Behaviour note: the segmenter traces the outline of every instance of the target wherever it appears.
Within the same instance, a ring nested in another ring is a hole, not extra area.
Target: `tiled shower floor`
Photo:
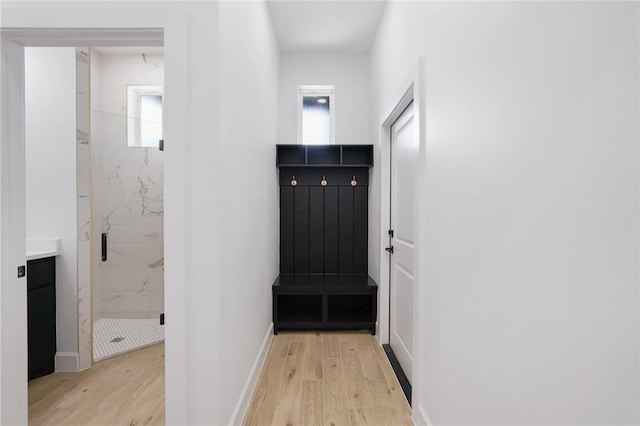
[[[94,361],[99,361],[164,341],[164,325],[160,325],[158,319],[101,319],[94,322],[93,335],[93,353]]]

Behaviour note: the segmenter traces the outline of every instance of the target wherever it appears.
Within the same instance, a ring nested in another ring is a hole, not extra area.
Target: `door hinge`
[[[159,141],[159,151],[164,151],[164,141],[165,140],[161,139]]]
[[[394,231],[390,229],[389,231],[388,229],[388,235],[393,238],[394,236]]]
[[[164,313],[161,313],[160,316],[160,325],[164,325],[165,323],[165,317]]]

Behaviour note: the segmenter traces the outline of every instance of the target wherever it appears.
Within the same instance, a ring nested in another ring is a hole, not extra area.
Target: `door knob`
[[[393,253],[394,251],[394,247],[392,246],[385,248],[386,251],[390,253]]]

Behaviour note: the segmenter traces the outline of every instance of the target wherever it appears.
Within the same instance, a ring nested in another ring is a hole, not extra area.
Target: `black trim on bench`
[[[412,387],[404,372],[391,347],[389,344],[382,344],[383,348],[397,377],[402,389],[409,404],[411,407],[411,399]]]

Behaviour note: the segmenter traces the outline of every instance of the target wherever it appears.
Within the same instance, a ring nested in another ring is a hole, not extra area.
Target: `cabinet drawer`
[[[55,285],[56,270],[55,267],[55,257],[49,257],[47,258],[31,260],[27,262],[27,289],[32,290],[51,285]]]

